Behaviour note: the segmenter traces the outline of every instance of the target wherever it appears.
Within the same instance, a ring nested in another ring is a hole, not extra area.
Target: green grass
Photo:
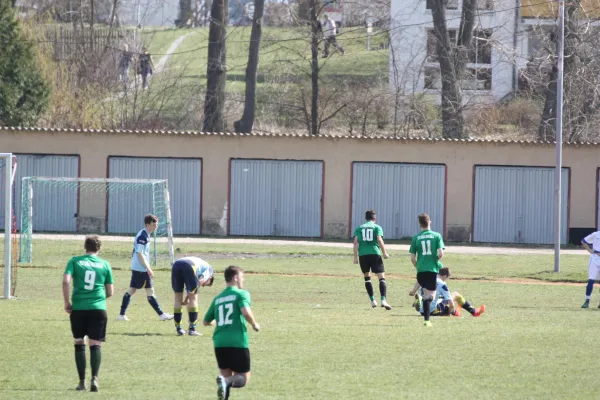
[[[500,283],[501,279],[533,277],[546,280],[586,280],[587,260],[585,256],[563,256],[561,273],[550,276],[552,256],[472,256],[448,254],[446,262],[457,278],[489,278],[497,282],[450,279],[450,289],[459,291],[475,304],[485,303],[488,311],[480,318],[435,318],[431,329],[423,328],[421,319],[412,309],[408,292],[415,280],[406,255],[396,251],[386,263],[389,302],[395,307],[392,311],[370,310],[360,274],[346,249],[324,248],[273,247],[256,245],[181,245],[181,252],[204,255],[220,273],[226,265],[234,263],[259,274],[248,274],[246,281],[252,295],[253,309],[262,328],[260,333],[250,332],[253,377],[246,388],[233,392],[232,399],[422,399],[425,386],[429,397],[468,399],[545,398],[596,398],[598,387],[594,368],[590,366],[589,339],[596,336],[598,309],[580,310],[584,288],[565,285],[547,285]],[[18,271],[17,301],[0,301],[0,355],[0,398],[14,399],[45,398],[68,399],[83,396],[75,392],[76,376],[68,319],[62,308],[60,283],[64,262],[81,244],[49,242],[34,244],[34,255],[39,255],[46,267],[22,268]],[[128,270],[116,270],[116,296],[109,300],[108,340],[103,349],[100,398],[121,399],[216,398],[214,379],[217,372],[210,340],[212,328],[202,328],[203,338],[175,337],[172,323],[160,323],[142,294],[135,295],[129,310],[130,323],[115,322],[122,295],[130,282]],[[170,272],[157,270],[155,280],[158,298],[165,310],[171,310]],[[114,264],[124,264],[122,251],[129,246],[106,242],[102,254]],[[223,286],[220,274],[214,286],[200,290],[201,312]]]

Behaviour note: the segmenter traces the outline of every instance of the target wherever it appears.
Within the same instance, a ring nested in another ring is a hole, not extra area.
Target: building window
[[[427,33],[427,62],[438,62],[439,59],[437,49],[437,39],[435,36],[433,29],[428,29],[426,33]],[[457,37],[456,35],[457,31],[455,30],[449,30],[448,32],[451,44],[456,45]]]
[[[441,89],[441,76],[439,67],[424,67],[424,88],[427,89],[437,89],[437,90]]]
[[[467,90],[491,90],[492,82],[492,69],[488,67],[482,68],[466,68],[461,85],[462,89]]]
[[[476,0],[476,9],[479,10],[493,10],[493,0]]]
[[[492,30],[476,30],[473,34],[473,44],[469,53],[469,62],[477,64],[491,64],[491,55],[492,49],[491,42]]]
[[[458,0],[447,0],[446,9],[449,10],[457,10],[458,8]],[[426,9],[430,10],[432,9],[433,1],[442,1],[440,0],[426,0]]]

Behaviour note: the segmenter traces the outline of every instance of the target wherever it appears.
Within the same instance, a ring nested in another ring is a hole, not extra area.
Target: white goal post
[[[17,261],[12,259],[12,217],[13,213],[12,206],[13,202],[12,193],[12,187],[16,170],[16,157],[11,153],[0,153],[0,163],[3,165],[4,175],[4,231],[4,299],[10,299],[12,294],[11,289],[11,275],[13,262]]]
[[[167,180],[158,179],[85,178],[28,176],[22,178],[20,220],[19,262],[32,263],[34,218],[38,222],[46,217],[41,213],[35,214],[36,192],[47,202],[53,197],[59,196],[71,205],[77,222],[70,227],[72,232],[100,233],[135,234],[143,225],[142,215],[152,213],[159,217],[159,228],[153,234],[154,243],[153,250],[149,260],[152,265],[157,265],[157,258],[161,255],[164,262],[168,256],[169,268],[175,260],[170,199]],[[44,221],[46,226],[38,229],[55,232],[60,232],[65,226],[51,226],[52,222]],[[146,202],[146,208],[138,205],[140,197]],[[135,222],[128,224],[122,221],[129,220],[135,215]],[[157,251],[157,237],[160,237],[161,250]],[[111,224],[116,227],[117,232],[109,230]],[[110,219],[108,213],[114,213]],[[167,250],[164,246],[166,241]]]

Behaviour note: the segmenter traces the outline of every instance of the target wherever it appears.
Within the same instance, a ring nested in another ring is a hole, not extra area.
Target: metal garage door
[[[230,175],[230,215],[229,235],[265,236],[320,237],[322,224],[321,215],[323,171],[323,163],[319,161],[240,160],[232,160]]]
[[[34,194],[33,201],[33,231],[59,232],[76,232],[77,196],[77,185],[61,185],[38,182],[33,187]],[[17,158],[17,169],[15,179],[15,212],[18,229],[20,229],[21,196],[22,178],[29,176],[62,177],[79,177],[79,157],[66,155],[51,155],[19,154]],[[4,227],[4,197],[0,195],[0,226]],[[0,192],[4,194],[4,175],[0,179]]]
[[[377,163],[355,162],[353,166],[352,191],[352,234],[355,227],[363,223],[365,210],[374,209],[377,213],[377,223],[382,226],[385,238],[396,239],[411,237],[419,231],[417,215],[424,212],[428,213],[432,220],[432,229],[444,233],[445,191],[446,167],[442,165],[387,163]]]
[[[473,235],[473,240],[477,242],[500,243],[552,244],[554,240],[554,168],[477,166],[475,172],[475,179]],[[562,169],[562,197],[561,202],[562,210],[561,215],[562,223],[561,242],[566,244],[568,228],[568,204],[569,172],[567,168]]]
[[[201,234],[201,185],[202,159],[161,158],[109,157],[109,178],[138,179],[168,179],[173,229],[173,234]],[[143,227],[143,218],[145,214],[152,212],[152,191],[148,188],[137,192],[134,199],[125,195],[121,197],[109,196],[108,207],[108,233],[134,233]]]

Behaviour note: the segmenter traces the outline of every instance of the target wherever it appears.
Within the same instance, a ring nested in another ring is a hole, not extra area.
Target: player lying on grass
[[[436,284],[436,291],[434,300],[431,304],[430,309],[431,316],[461,316],[461,307],[475,317],[478,317],[485,312],[485,305],[482,305],[478,308],[473,308],[469,302],[458,292],[450,293],[447,283],[448,278],[452,275],[449,268],[444,267],[440,269]],[[424,314],[422,297],[423,293],[418,282],[416,282],[413,288],[408,294],[415,297],[414,308],[423,315]]]

